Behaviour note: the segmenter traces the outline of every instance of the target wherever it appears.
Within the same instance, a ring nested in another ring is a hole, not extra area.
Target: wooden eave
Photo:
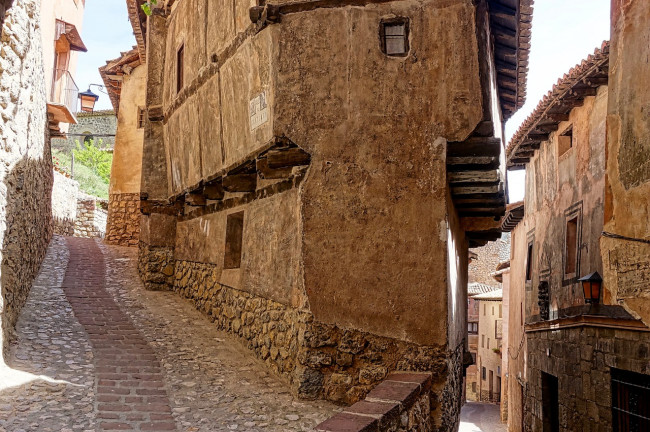
[[[498,91],[504,121],[510,118],[525,103],[527,78],[531,36],[533,8],[533,0],[488,0],[490,17],[490,27],[493,38],[494,57]]]
[[[134,69],[142,64],[139,52],[138,47],[133,47],[132,51],[123,52],[121,57],[113,60],[107,61],[107,64],[99,69],[100,74],[104,82],[106,90],[108,94],[116,114],[116,116],[119,111],[122,83],[122,76],[128,74]]]
[[[147,21],[147,17],[142,8],[142,6],[145,2],[145,0],[126,0],[128,13],[129,17],[137,43],[137,47],[142,63],[146,63],[146,41]]]
[[[522,124],[509,143],[506,152],[507,168],[512,169],[523,169],[535,152],[540,148],[541,144],[549,139],[551,133],[557,130],[561,122],[569,119],[570,112],[575,108],[583,105],[585,96],[595,96],[599,87],[607,84],[608,80],[609,60],[609,42],[604,42],[602,46],[562,77],[544,97],[533,112]]]
[[[509,232],[513,231],[516,226],[522,221],[525,215],[525,206],[523,201],[510,204],[506,207],[506,214],[503,218],[501,223],[501,227],[503,232]]]

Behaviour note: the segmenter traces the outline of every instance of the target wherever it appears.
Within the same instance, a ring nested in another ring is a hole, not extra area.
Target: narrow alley
[[[92,430],[183,431],[259,430],[307,431],[333,414],[337,409],[328,402],[295,401],[286,385],[268,371],[267,367],[228,335],[215,332],[212,322],[187,302],[179,302],[174,293],[144,291],[137,275],[137,249],[108,246],[92,239],[54,237],[17,326],[17,339],[10,347],[9,370],[2,373],[9,379],[0,383],[0,432],[39,431],[88,431]]]

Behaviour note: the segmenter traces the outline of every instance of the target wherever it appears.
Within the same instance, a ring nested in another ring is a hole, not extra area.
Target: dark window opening
[[[482,367],[482,379],[485,380],[486,380],[486,368],[484,367]]]
[[[407,56],[409,49],[409,22],[408,18],[399,17],[401,18],[395,18],[382,20],[380,24],[380,34],[381,48],[383,53],[390,56]]]
[[[478,334],[478,323],[476,322],[468,322],[468,333],[471,334]]]
[[[542,403],[543,425],[543,432],[559,432],[559,401],[558,378],[552,375],[542,372]]]
[[[571,126],[558,137],[558,155],[561,156],[573,147],[573,127]]]
[[[238,212],[227,216],[225,249],[224,264],[224,269],[233,269],[240,268],[241,264],[242,248],[243,232],[244,212]]]
[[[578,218],[576,217],[567,221],[566,228],[565,251],[565,255],[566,259],[565,264],[565,275],[575,275],[577,266],[578,232]]]
[[[90,134],[83,136],[83,143],[86,144],[90,145],[91,144],[95,144],[95,139],[94,135]]]
[[[611,373],[612,401],[612,410],[613,428],[614,432],[650,431],[650,375],[646,375],[612,368]]]
[[[145,109],[141,107],[138,108],[137,127],[139,129],[144,128],[145,122]]]
[[[177,71],[177,83],[176,81],[177,87],[177,93],[181,91],[183,87],[184,81],[184,74],[183,76],[184,68],[184,44],[180,46],[177,52],[177,65],[176,63],[177,68],[176,73]]]
[[[526,267],[526,281],[532,281],[532,277],[533,257],[533,244],[532,242],[528,244],[527,256]]]

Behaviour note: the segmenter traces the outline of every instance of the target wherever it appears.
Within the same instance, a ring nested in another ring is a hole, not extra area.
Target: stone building
[[[52,233],[51,194],[53,178],[47,126],[46,93],[44,80],[43,50],[39,25],[40,0],[14,0],[13,5],[0,15],[3,19],[0,56],[0,129],[3,144],[0,150],[0,237],[0,259],[2,263],[0,282],[0,363],[3,363],[4,353],[19,313],[27,298],[31,284],[39,269]],[[13,3],[4,1],[5,6]]]
[[[500,237],[499,217],[506,211],[502,142],[503,122],[523,104],[532,9],[528,1],[404,0],[389,2],[283,2],[253,7],[236,1],[227,6],[204,0],[161,1],[146,25],[147,91],[142,176],[142,221],[140,239],[140,272],[148,289],[173,289],[212,317],[217,327],[235,334],[272,369],[287,377],[297,395],[309,398],[323,397],[346,405],[359,400],[392,370],[417,370],[434,372],[432,421],[439,430],[453,430],[458,420],[462,387],[462,359],[466,350],[467,250]]]
[[[503,321],[502,298],[502,290],[498,289],[473,297],[478,303],[479,308],[478,353],[476,363],[479,377],[478,382],[478,390],[479,400],[483,402],[500,402],[502,387],[502,372],[501,368],[502,358],[502,339]]]
[[[117,126],[117,118],[114,110],[102,110],[91,112],[81,112],[76,115],[77,123],[69,126],[69,130],[65,139],[60,138],[52,140],[52,148],[70,152],[75,148],[78,141],[81,144],[88,140],[93,140],[96,146],[102,143],[102,148],[113,149],[115,141],[115,137]]]
[[[141,2],[128,0],[127,5],[129,16],[137,43],[134,48],[108,63],[99,69],[117,116],[117,126],[109,191],[109,209],[105,239],[107,243],[128,246],[137,246],[139,241],[140,225],[140,198],[145,118],[146,76],[146,17],[140,7]]]
[[[578,279],[594,272],[606,274],[616,268],[614,264],[603,265],[603,255],[612,260],[615,254],[601,255],[601,239],[611,237],[603,233],[608,192],[607,179],[613,153],[608,150],[608,113],[620,100],[610,94],[607,77],[617,77],[618,67],[610,67],[610,45],[607,43],[561,78],[513,138],[508,148],[507,159],[510,168],[526,168],[525,215],[512,232],[512,264],[510,276],[510,320],[524,320],[525,342],[510,338],[509,356],[521,359],[522,345],[526,352],[523,362],[510,360],[510,430],[548,431],[602,430],[643,430],[648,428],[647,412],[650,399],[650,377],[647,363],[650,338],[650,331],[642,320],[643,308],[634,309],[634,305],[643,304],[643,295],[637,296],[629,305],[606,277],[599,304],[587,304]],[[628,259],[618,261],[621,269],[627,266],[639,269],[639,254],[636,261]],[[632,285],[622,284],[619,272],[619,287],[644,291],[637,278]],[[642,158],[628,159],[641,172],[646,161]],[[648,65],[644,62],[634,81],[649,73]],[[639,53],[633,49],[627,52],[631,64],[637,61]],[[520,213],[503,222],[513,226],[513,219],[522,218]],[[648,204],[644,194],[644,203],[632,203],[643,208]],[[635,248],[626,244],[628,252]]]

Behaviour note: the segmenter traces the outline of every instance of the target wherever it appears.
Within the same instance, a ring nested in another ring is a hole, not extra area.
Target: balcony
[[[77,102],[79,90],[71,75],[67,70],[55,69],[52,74],[52,83],[47,105],[50,128],[54,135],[61,132],[57,123],[67,123],[76,124]]]

